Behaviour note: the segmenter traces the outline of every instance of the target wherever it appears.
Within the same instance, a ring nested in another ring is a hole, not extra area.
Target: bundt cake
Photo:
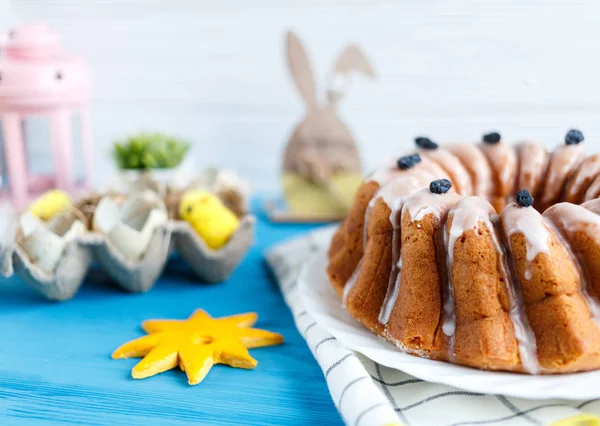
[[[584,137],[579,130],[569,130],[562,145],[549,154],[540,143],[526,142],[513,146],[503,143],[499,133],[486,134],[478,144],[461,143],[442,147],[425,137],[415,138],[416,152],[389,162],[366,178],[357,193],[350,212],[333,237],[329,250],[328,277],[349,314],[373,332],[410,354],[488,370],[501,370],[535,374],[565,373],[600,369],[600,155],[585,157],[582,144]]]

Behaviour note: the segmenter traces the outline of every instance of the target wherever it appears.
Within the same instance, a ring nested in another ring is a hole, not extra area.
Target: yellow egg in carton
[[[256,219],[244,209],[234,212],[227,206],[228,200],[206,190],[210,189],[193,180],[178,188],[165,188],[146,174],[108,186],[101,194],[93,194],[75,203],[68,203],[62,194],[51,193],[44,196],[18,216],[10,213],[5,207],[0,213],[3,223],[11,223],[0,237],[0,254],[2,258],[2,272],[7,277],[16,273],[41,294],[51,300],[68,300],[79,290],[94,259],[120,287],[130,292],[144,292],[150,290],[161,275],[171,253],[176,250],[191,268],[200,281],[213,283],[226,280],[237,267],[254,241]],[[187,190],[188,195],[185,208],[190,208],[189,194],[203,192],[210,201],[211,211],[203,213],[200,205],[193,207],[199,212],[188,216],[178,214],[180,200]],[[216,243],[215,232],[220,236]],[[240,199],[245,199],[245,194],[240,194]]]

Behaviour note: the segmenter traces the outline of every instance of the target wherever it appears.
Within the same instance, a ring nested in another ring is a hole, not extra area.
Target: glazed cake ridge
[[[581,144],[584,135],[570,131],[565,138],[565,143],[550,154],[537,142],[525,142],[515,146],[505,144],[498,133],[486,135],[479,144],[453,144],[445,148],[426,138],[416,138],[416,153],[389,162],[366,178],[358,192],[350,213],[335,234],[330,247],[327,271],[332,285],[350,314],[373,332],[409,353],[484,369],[516,371],[534,374],[582,371],[600,368],[600,304],[600,201],[600,154],[585,158]],[[534,205],[514,203],[518,189],[526,189],[536,201]],[[452,182],[453,188],[449,189],[429,184],[442,179]],[[542,215],[535,210],[548,210]]]

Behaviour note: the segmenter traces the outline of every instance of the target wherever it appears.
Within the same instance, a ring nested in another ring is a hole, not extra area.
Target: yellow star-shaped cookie
[[[149,334],[124,344],[112,354],[113,359],[144,357],[132,370],[132,377],[138,379],[146,378],[179,366],[187,375],[189,384],[194,385],[201,382],[214,364],[226,364],[232,367],[250,369],[256,367],[257,361],[251,357],[247,349],[282,344],[283,338],[280,334],[253,328],[258,318],[257,313],[248,313],[219,318],[212,318],[204,310],[197,310],[186,320],[149,320],[142,323],[142,328]]]

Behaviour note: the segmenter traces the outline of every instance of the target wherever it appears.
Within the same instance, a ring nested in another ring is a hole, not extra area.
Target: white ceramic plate
[[[325,271],[327,262],[325,252],[317,254],[306,263],[299,278],[300,292],[308,311],[315,319],[317,323],[350,349],[361,353],[379,364],[402,371],[422,380],[444,384],[469,391],[490,394],[497,394],[532,399],[550,399],[557,398],[575,400],[591,399],[600,397],[600,371],[572,374],[538,376],[501,372],[490,372],[417,357],[403,353],[393,345],[381,339],[363,327],[346,312],[331,286]]]

